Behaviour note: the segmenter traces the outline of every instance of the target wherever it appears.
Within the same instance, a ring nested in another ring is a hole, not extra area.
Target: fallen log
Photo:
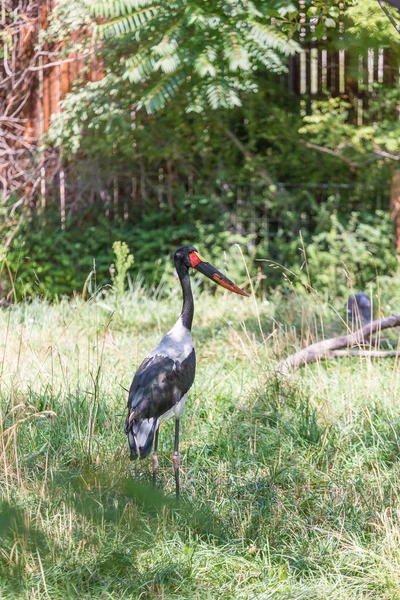
[[[286,374],[293,369],[309,363],[341,356],[366,356],[383,358],[392,356],[400,356],[400,352],[394,351],[365,350],[361,348],[367,345],[372,345],[372,335],[385,329],[400,326],[400,315],[391,315],[391,316],[373,321],[361,328],[351,334],[334,337],[312,344],[305,348],[289,356],[278,364],[278,369],[281,373]],[[350,350],[355,346],[359,346],[359,350]],[[348,348],[345,350],[338,351],[342,348]]]

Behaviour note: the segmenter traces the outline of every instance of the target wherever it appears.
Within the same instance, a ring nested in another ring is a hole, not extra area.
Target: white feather
[[[149,354],[149,357],[158,355],[168,357],[175,361],[182,362],[189,356],[193,349],[192,335],[190,330],[183,325],[181,317],[178,320],[172,328],[163,338],[156,348]]]
[[[153,425],[154,419],[152,416],[151,418],[142,420],[139,427],[137,432],[134,437],[137,451],[140,457],[140,448],[145,446],[150,432]]]

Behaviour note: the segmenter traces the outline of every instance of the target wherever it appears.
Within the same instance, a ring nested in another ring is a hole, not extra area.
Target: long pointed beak
[[[219,285],[226,289],[239,295],[248,297],[250,295],[240,288],[233,282],[224,275],[209,263],[203,259],[202,260],[198,254],[193,252],[196,258],[193,261],[191,258],[191,263],[193,268],[194,268],[206,276]]]

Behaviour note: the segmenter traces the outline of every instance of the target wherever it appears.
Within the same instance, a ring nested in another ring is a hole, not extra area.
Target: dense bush
[[[397,261],[394,250],[394,244],[391,221],[388,214],[382,211],[376,211],[374,215],[369,214],[361,215],[355,212],[351,215],[346,227],[340,222],[336,214],[331,215],[329,228],[314,235],[306,248],[304,269],[307,273],[311,285],[320,292],[333,292],[344,297],[354,289],[358,290],[363,289],[379,275],[393,274],[397,267]]]
[[[13,277],[17,300],[39,294],[53,298],[82,291],[89,274],[94,270],[96,286],[111,285],[110,265],[114,262],[113,243],[120,240],[126,243],[136,259],[131,271],[132,278],[141,277],[147,287],[157,287],[165,274],[171,274],[173,270],[171,256],[175,248],[186,243],[195,245],[218,266],[223,267],[224,254],[235,243],[246,243],[252,238],[233,234],[226,230],[226,221],[220,213],[217,217],[211,205],[208,219],[202,219],[196,206],[209,206],[209,202],[205,199],[203,203],[188,203],[175,213],[159,212],[144,214],[139,222],[122,222],[106,220],[102,215],[86,226],[81,217],[79,222],[68,221],[64,231],[59,228],[58,216],[46,217],[45,225],[39,218],[33,218],[22,227],[7,254],[7,262]],[[229,261],[231,277],[244,275],[244,264],[237,258]],[[2,278],[8,291],[12,288],[8,270],[3,268]]]
[[[346,297],[351,289],[362,290],[379,275],[392,275],[397,267],[390,217],[386,212],[377,211],[373,214],[353,213],[347,221],[333,213],[322,219],[313,231],[303,231],[301,240],[295,227],[280,228],[267,240],[261,239],[256,247],[254,237],[235,234],[227,229],[227,222],[217,205],[209,200],[198,198],[184,201],[174,214],[161,211],[143,215],[140,221],[130,223],[106,220],[103,216],[86,225],[84,221],[68,223],[63,232],[56,221],[48,216],[45,224],[34,218],[20,230],[7,254],[8,268],[2,268],[3,287],[9,292],[12,287],[8,276],[11,271],[17,300],[39,294],[52,298],[82,292],[90,272],[96,286],[111,286],[110,266],[115,260],[112,247],[115,240],[125,242],[136,259],[129,272],[132,279],[137,279],[145,287],[155,289],[162,283],[168,286],[173,272],[172,255],[175,248],[186,243],[195,245],[211,261],[233,279],[242,280],[246,279],[246,270],[236,243],[241,245],[253,277],[258,269],[267,277],[261,281],[263,290],[303,283],[309,284],[321,294]],[[291,273],[286,279],[277,265],[281,265]]]

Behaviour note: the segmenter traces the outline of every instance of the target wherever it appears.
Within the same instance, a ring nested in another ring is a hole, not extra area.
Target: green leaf
[[[335,28],[336,26],[336,21],[330,18],[326,18],[325,21],[325,26],[328,28]]]

